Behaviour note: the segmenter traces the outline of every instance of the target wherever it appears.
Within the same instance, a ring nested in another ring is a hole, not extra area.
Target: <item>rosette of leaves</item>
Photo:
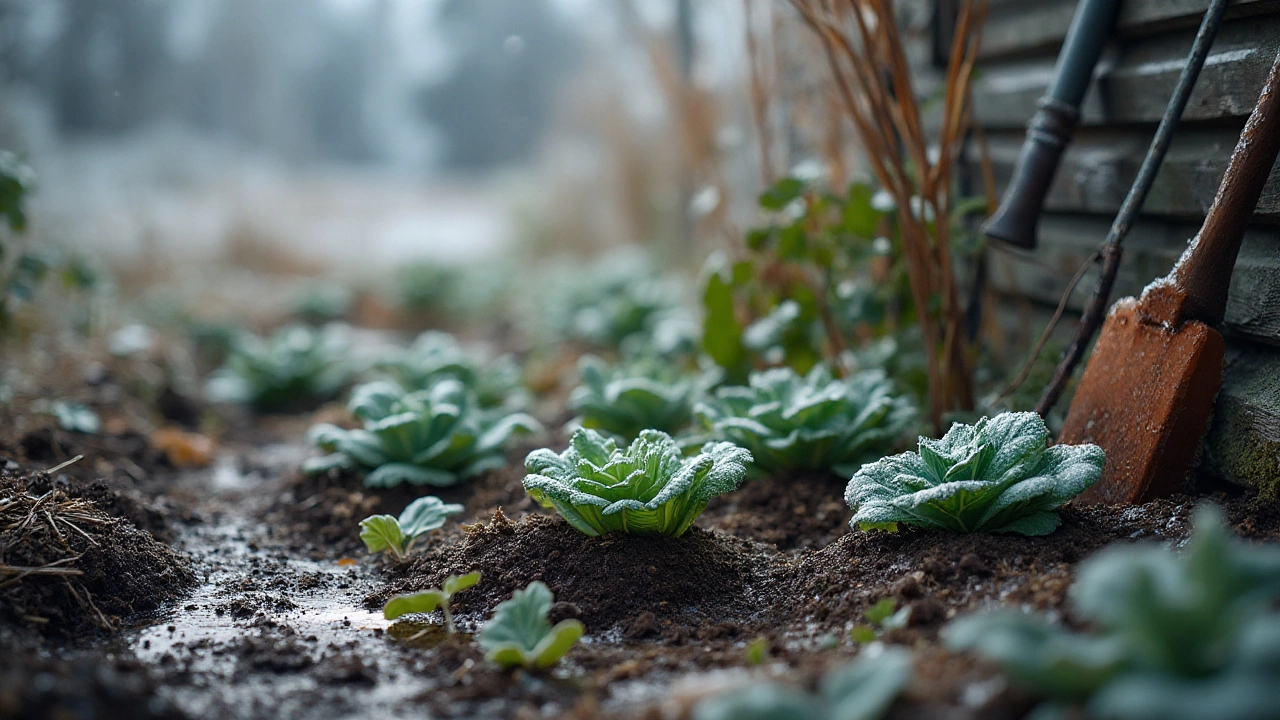
[[[1194,533],[1181,554],[1158,544],[1114,546],[1083,562],[1070,595],[1075,614],[1095,630],[1084,634],[1070,631],[1042,616],[1011,611],[977,614],[954,621],[943,634],[952,649],[969,650],[1000,665],[1016,682],[1048,701],[1046,713],[1082,705],[1089,717],[1135,720],[1247,719],[1280,717],[1280,613],[1274,609],[1280,596],[1280,548],[1247,544],[1230,537],[1218,508],[1208,505],[1197,510]]]
[[[247,404],[261,411],[277,411],[308,407],[333,398],[344,388],[353,375],[353,368],[347,360],[349,344],[346,328],[332,324],[320,330],[297,324],[284,327],[268,338],[261,338],[245,333],[237,338],[222,368],[215,372],[208,385],[208,394],[216,401]]]
[[[822,679],[818,694],[813,694],[771,683],[755,684],[745,689],[701,702],[694,710],[693,720],[874,720],[882,716],[895,699],[909,685],[912,675],[911,653],[903,648],[872,645],[852,663],[829,673]]]
[[[577,421],[584,427],[611,433],[627,440],[637,437],[644,429],[654,429],[677,434],[691,423],[694,403],[716,379],[710,374],[691,374],[668,362],[651,357],[645,357],[613,368],[597,357],[588,355],[581,358],[578,364],[580,384],[571,392],[568,407],[581,414]]]
[[[545,584],[536,580],[522,590],[514,591],[512,598],[497,605],[493,616],[480,631],[478,641],[487,659],[505,668],[522,667],[528,670],[543,669],[553,666],[583,636],[585,629],[581,622],[575,619],[564,620],[553,626],[547,618],[554,600],[553,594]]]
[[[829,469],[848,475],[861,462],[890,450],[916,415],[910,401],[894,392],[893,386],[883,372],[871,370],[837,380],[825,366],[819,365],[803,376],[786,367],[751,374],[748,386],[720,387],[711,397],[695,406],[695,416],[711,436],[749,449],[758,468],[769,472],[792,468]]]
[[[431,531],[442,527],[448,517],[462,512],[465,508],[459,504],[448,504],[434,496],[425,496],[410,503],[398,518],[390,515],[375,515],[362,520],[360,537],[371,553],[386,552],[398,561],[411,551],[418,538],[425,536]]]
[[[1011,532],[1026,535],[1045,535],[1056,529],[1061,521],[1054,511],[1098,481],[1106,458],[1102,449],[1092,444],[1047,446],[1050,432],[1036,413],[1021,412],[980,419],[974,426],[956,422],[941,440],[919,438],[919,452],[906,452],[862,466],[847,485],[845,499],[854,512],[852,527],[895,529],[898,523],[957,532]]]
[[[503,466],[502,448],[515,433],[538,431],[540,424],[527,414],[483,410],[462,382],[447,378],[422,391],[408,392],[392,382],[371,382],[356,388],[348,409],[364,426],[349,430],[328,424],[317,425],[309,431],[309,439],[329,455],[309,460],[303,467],[307,473],[317,473],[340,467],[365,473],[364,484],[371,487],[391,487],[404,483],[442,487],[454,485],[481,472]]]
[[[580,429],[573,434],[570,445],[561,455],[542,448],[527,456],[524,487],[535,500],[554,509],[575,528],[591,537],[616,532],[669,535],[677,538],[687,531],[712,497],[733,491],[743,482],[751,453],[730,443],[708,442],[695,457],[685,458],[676,442],[666,433],[646,429],[624,450],[613,439],[589,429]]]
[[[529,394],[523,388],[521,370],[510,356],[503,356],[489,362],[463,348],[451,334],[437,331],[429,331],[420,335],[408,349],[398,352],[391,358],[379,364],[379,368],[402,386],[411,390],[426,389],[441,379],[452,378],[461,381],[474,392],[481,406],[485,408],[504,407],[514,409],[526,406]]]

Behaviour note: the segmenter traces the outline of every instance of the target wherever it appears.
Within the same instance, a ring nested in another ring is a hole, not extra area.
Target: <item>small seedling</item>
[[[712,437],[744,447],[752,453],[756,467],[767,472],[789,469],[833,470],[850,475],[864,460],[873,459],[892,449],[916,413],[908,401],[894,392],[893,386],[882,371],[868,371],[837,380],[825,366],[818,365],[804,377],[785,367],[752,374],[748,387],[721,387],[712,397],[694,407],[700,424]]]
[[[457,632],[453,619],[450,604],[453,596],[476,585],[481,580],[481,575],[478,571],[459,576],[449,575],[439,589],[430,589],[421,592],[396,596],[386,603],[383,611],[385,619],[393,620],[410,613],[430,613],[440,608],[444,617],[446,632],[451,635]]]
[[[903,648],[871,645],[852,664],[828,673],[821,681],[819,694],[809,694],[798,689],[769,683],[754,684],[747,688],[701,702],[693,713],[694,720],[874,720],[882,716],[896,697],[910,682],[912,674],[911,653]]]
[[[746,648],[744,658],[746,664],[750,666],[757,666],[763,664],[771,649],[770,643],[767,637],[762,636],[756,638],[749,642]]]
[[[678,537],[688,530],[711,498],[735,490],[744,479],[751,454],[730,443],[707,443],[698,455],[686,459],[674,439],[658,430],[646,430],[623,451],[614,440],[592,430],[580,429],[572,435],[570,447],[559,455],[547,449],[536,450],[527,457],[524,487],[535,500],[554,509],[572,526],[587,535],[598,536],[611,532],[660,534]]]
[[[362,520],[360,537],[371,553],[387,552],[398,562],[411,550],[417,539],[442,526],[448,517],[464,511],[464,507],[459,504],[446,504],[434,496],[427,496],[418,499],[409,504],[398,518],[388,515],[375,515]]]
[[[850,638],[855,642],[863,644],[873,642],[880,638],[884,632],[904,628],[910,620],[911,609],[909,605],[898,609],[894,598],[882,598],[863,612],[867,623],[854,626],[849,632]]]
[[[554,600],[553,594],[545,584],[535,581],[524,589],[515,591],[511,599],[497,605],[493,616],[481,631],[478,641],[487,659],[505,668],[521,667],[527,670],[544,669],[552,666],[583,636],[585,629],[581,622],[575,619],[562,620],[553,627],[547,617]]]
[[[1049,432],[1040,416],[1032,412],[1004,413],[971,425],[955,423],[941,440],[919,438],[919,452],[907,452],[864,465],[851,479],[845,493],[846,502],[854,511],[851,527],[896,530],[898,523],[962,533],[981,532],[1008,532],[1034,536],[1051,533],[1060,523],[1056,510],[1099,480],[1105,459],[1102,449],[1094,445],[1048,445]]]

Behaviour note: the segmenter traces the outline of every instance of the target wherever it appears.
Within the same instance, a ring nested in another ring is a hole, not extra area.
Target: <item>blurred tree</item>
[[[577,52],[576,36],[561,22],[546,0],[446,0],[438,17],[444,36],[452,41],[454,53],[453,69],[446,80],[423,91],[421,101],[425,116],[437,127],[445,141],[444,162],[454,167],[481,171],[528,158],[548,121],[559,84]]]

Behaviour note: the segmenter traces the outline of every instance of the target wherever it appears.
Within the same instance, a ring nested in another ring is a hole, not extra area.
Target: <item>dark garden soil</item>
[[[1079,562],[1111,542],[1151,539],[1177,544],[1187,537],[1194,506],[1207,498],[1222,504],[1239,535],[1266,541],[1280,540],[1280,510],[1233,490],[1121,508],[1068,507],[1058,532],[1043,538],[922,532],[850,532],[840,476],[808,474],[750,482],[736,493],[715,500],[685,537],[586,537],[527,498],[521,486],[523,456],[534,446],[564,447],[560,434],[528,439],[507,454],[508,466],[453,488],[367,489],[355,474],[302,475],[297,468],[312,451],[300,441],[305,428],[332,407],[307,417],[231,415],[213,468],[177,470],[151,449],[146,431],[127,424],[90,438],[60,431],[41,419],[0,429],[0,565],[70,568],[84,574],[0,578],[0,717],[241,718],[359,718],[379,716],[681,720],[706,695],[774,678],[815,688],[823,673],[860,652],[846,631],[883,597],[912,608],[907,626],[881,636],[915,649],[916,679],[888,715],[895,720],[1015,720],[1034,705],[990,666],[940,650],[936,636],[948,617],[1004,603],[1070,615],[1067,591]],[[557,596],[552,619],[580,618],[589,633],[552,672],[504,672],[485,662],[472,637],[497,603],[535,579],[546,583]],[[358,520],[372,513],[395,514],[424,493],[466,506],[402,564],[368,555],[358,538]],[[390,595],[439,585],[447,575],[480,570],[483,581],[455,598],[460,635],[450,639],[421,617],[393,624],[383,619],[379,607]],[[746,645],[762,638],[768,648],[759,667],[747,663]],[[85,458],[50,475],[39,472],[82,453]]]
[[[189,560],[121,516],[109,514],[103,510],[128,505],[100,483],[86,488],[66,487],[44,476],[17,475],[0,473],[0,547],[3,551],[0,590],[0,609],[10,623],[25,623],[39,631],[70,636],[119,629],[125,620],[155,609],[165,602],[173,600],[196,583]]]
[[[393,583],[368,598],[370,609],[381,607],[391,595],[439,586],[448,575],[480,570],[484,582],[458,599],[459,610],[487,615],[495,605],[534,580],[546,583],[557,597],[556,615],[581,619],[590,632],[620,628],[626,637],[637,638],[663,634],[658,622],[669,619],[687,627],[744,619],[760,609],[758,596],[776,559],[768,547],[712,530],[693,527],[684,537],[618,535],[594,538],[582,534],[560,519],[531,514],[514,523],[500,512],[488,524],[470,526],[464,541],[435,549],[392,571]]]
[[[776,545],[779,550],[788,550],[825,547],[846,533],[849,511],[842,498],[848,479],[831,473],[808,472],[748,481],[736,492],[713,499],[698,522],[702,527],[714,527],[737,536]]]

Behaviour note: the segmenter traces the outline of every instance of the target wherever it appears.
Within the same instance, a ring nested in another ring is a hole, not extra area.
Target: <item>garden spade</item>
[[[1083,502],[1123,503],[1144,501],[1178,492],[1192,466],[1221,384],[1225,344],[1215,327],[1223,320],[1230,280],[1242,238],[1280,150],[1280,58],[1278,54],[1256,106],[1242,132],[1205,223],[1169,275],[1147,286],[1140,299],[1125,298],[1113,305],[1074,398],[1060,438],[1061,443],[1094,443],[1104,448],[1107,458],[1101,481],[1080,497]]]

